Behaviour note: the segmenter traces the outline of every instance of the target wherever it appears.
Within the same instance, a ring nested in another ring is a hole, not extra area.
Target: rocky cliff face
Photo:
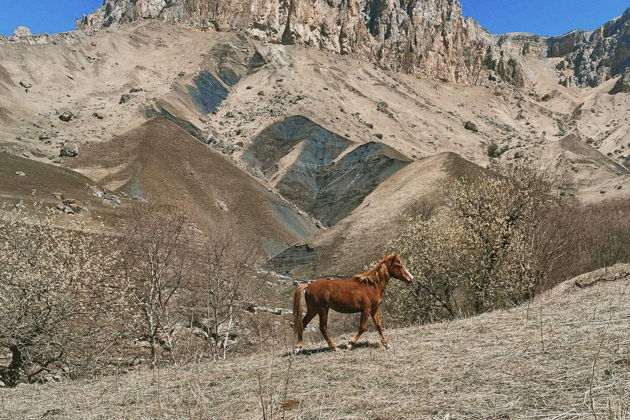
[[[404,0],[395,2],[391,0],[239,0],[228,2],[216,0],[105,0],[104,6],[76,23],[79,28],[96,28],[143,19],[156,18],[189,23],[197,27],[219,30],[244,31],[254,38],[276,43],[308,45],[342,54],[357,54],[365,56],[386,68],[431,78],[464,83],[481,84],[489,79],[501,79],[515,85],[523,85],[523,75],[517,60],[497,46],[497,40],[472,20],[463,18],[460,4],[455,0]]]
[[[582,31],[576,30],[560,36],[550,37],[544,37],[533,34],[512,33],[497,36],[497,44],[514,54],[526,56],[549,57],[565,57],[557,66],[560,73],[560,83],[566,86],[573,85],[594,87],[610,79],[620,75],[630,66],[630,8],[622,16],[611,21],[593,31]]]
[[[594,31],[582,34],[581,38],[565,57],[564,61],[559,65],[560,70],[570,70],[562,80],[564,85],[575,84],[594,87],[606,81],[623,73],[626,68],[630,66],[630,8],[620,17],[611,21]]]

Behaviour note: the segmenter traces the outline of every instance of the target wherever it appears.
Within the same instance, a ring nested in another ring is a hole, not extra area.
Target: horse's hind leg
[[[384,331],[382,323],[380,316],[380,313],[377,309],[372,315],[373,321],[378,331],[381,338],[382,343],[385,348],[389,348],[389,344],[384,335]]]
[[[320,308],[319,311],[320,330],[323,336],[332,350],[338,350],[335,344],[328,333],[327,328],[328,312],[328,308]]]
[[[366,309],[365,308],[361,314],[359,328],[358,332],[352,340],[351,339],[347,346],[349,350],[350,349],[351,349],[353,345],[355,345],[358,341],[363,333],[367,330],[367,326],[370,312]]]
[[[303,318],[303,325],[304,329],[300,331],[298,331],[298,341],[296,345],[296,349],[302,349],[304,345],[303,338],[303,332],[306,328],[309,323],[317,314],[317,312],[309,307],[308,306],[307,312]]]

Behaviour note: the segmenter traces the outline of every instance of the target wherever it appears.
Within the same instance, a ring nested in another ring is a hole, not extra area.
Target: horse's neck
[[[378,289],[380,290],[381,295],[383,294],[387,286],[390,276],[387,268],[385,264],[383,262],[378,268],[376,273],[379,279],[378,285]]]

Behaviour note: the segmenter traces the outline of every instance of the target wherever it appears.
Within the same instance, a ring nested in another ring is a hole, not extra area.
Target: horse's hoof
[[[346,350],[351,350],[353,346],[353,343],[351,342],[349,342],[346,347],[348,349]]]
[[[388,343],[383,343],[383,345],[385,349],[388,349],[392,346]]]
[[[336,347],[331,347],[330,349],[335,352],[338,352],[339,350],[339,348],[335,346]]]

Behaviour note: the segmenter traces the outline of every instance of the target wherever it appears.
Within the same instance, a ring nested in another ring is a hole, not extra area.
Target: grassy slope
[[[123,376],[42,386],[26,386],[0,392],[0,417],[5,418],[40,418],[46,412],[59,414],[59,418],[149,418],[162,416],[168,418],[262,418],[261,393],[268,419],[272,407],[276,418],[282,417],[282,404],[288,409],[285,414],[287,418],[566,418],[592,417],[591,408],[596,411],[599,419],[628,418],[630,411],[630,264],[612,269],[607,276],[610,281],[599,281],[588,287],[578,288],[573,280],[566,282],[527,305],[457,321],[414,328],[386,331],[395,348],[387,351],[380,347],[375,333],[367,334],[369,345],[342,352],[316,351],[294,357],[277,355],[284,349],[266,350],[256,355],[218,363],[207,363],[152,372],[138,372]],[[581,281],[601,278],[602,270],[581,277]],[[286,373],[289,369],[290,377],[285,395]]]

